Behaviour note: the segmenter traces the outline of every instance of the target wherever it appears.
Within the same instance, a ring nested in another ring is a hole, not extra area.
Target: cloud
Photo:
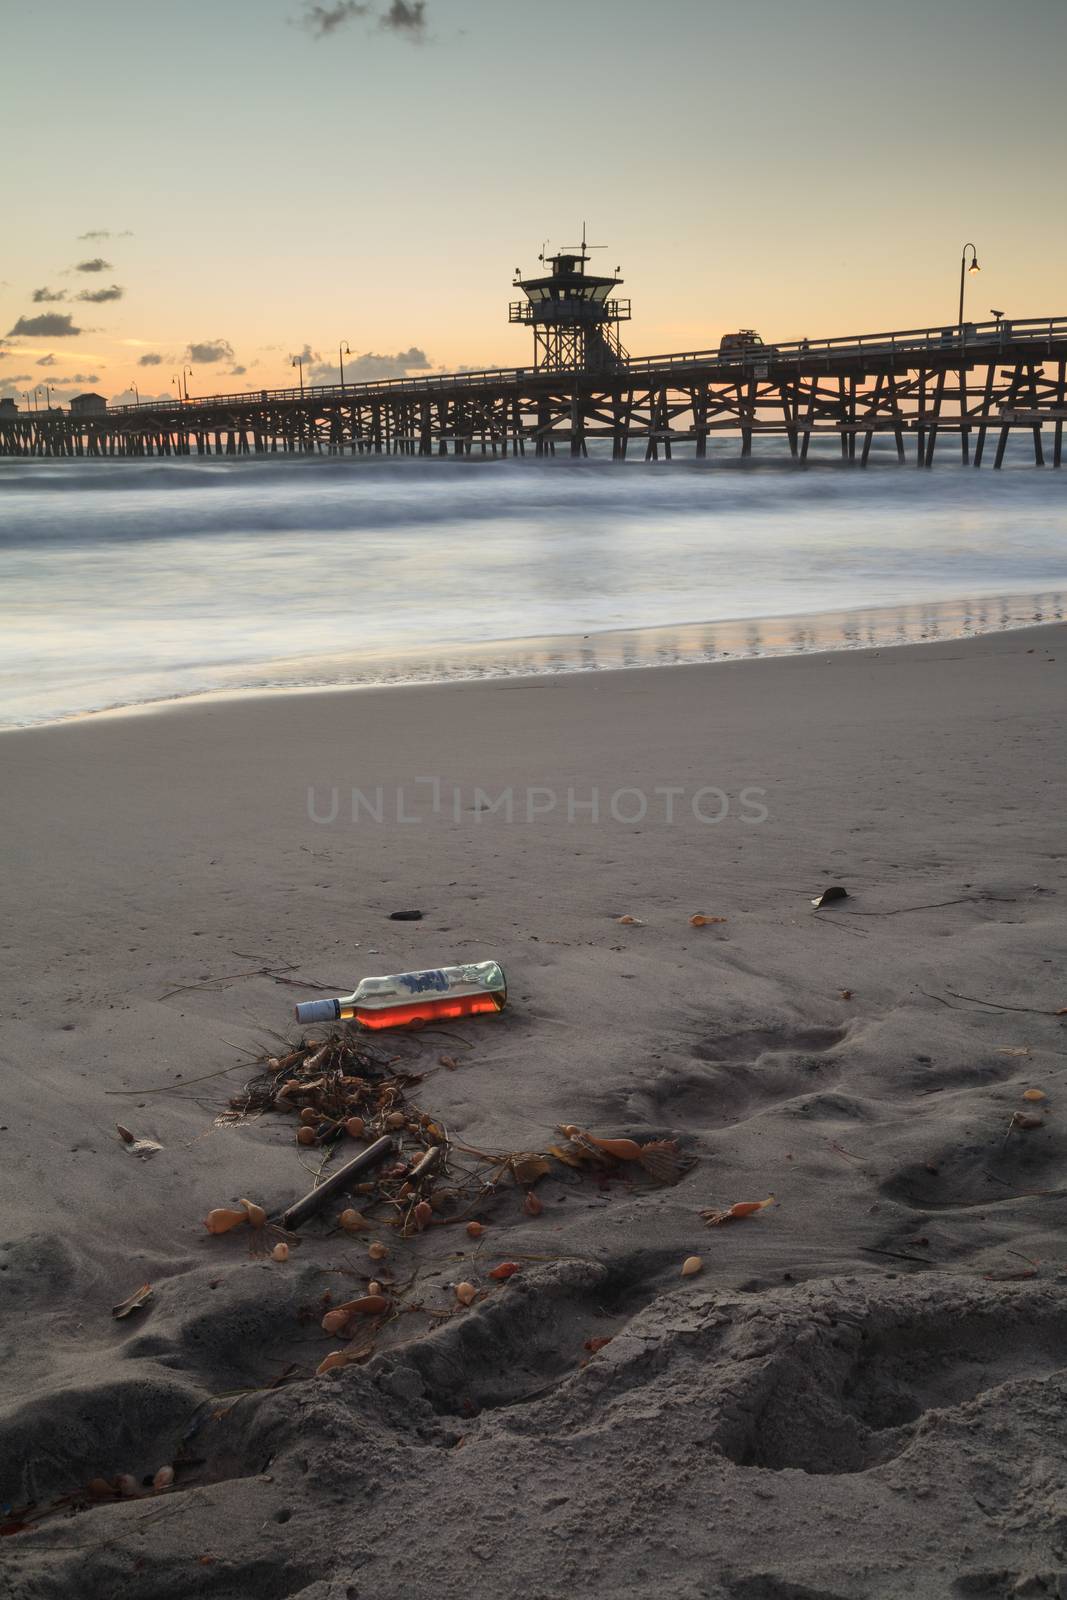
[[[244,375],[247,370],[246,366],[239,364],[235,364],[230,370],[230,375]]]
[[[143,355],[139,358],[138,365],[143,367],[156,366],[163,364],[163,356],[158,353],[154,353],[150,352]]]
[[[77,237],[81,241],[113,238],[111,237],[121,238],[134,236],[131,230],[124,230],[118,233],[112,233],[110,230],[102,229],[90,230]]]
[[[9,331],[10,335],[37,335],[49,337],[78,336],[84,330],[73,325],[71,314],[47,313],[33,317],[20,317],[16,323]]]
[[[371,12],[371,5],[363,0],[338,0],[332,5],[317,3],[307,4],[300,20],[301,25],[316,37],[325,37],[341,26],[355,19],[364,17]]]
[[[191,342],[187,348],[184,359],[197,364],[210,364],[225,360],[234,361],[235,355],[232,345],[226,339],[216,339],[198,343]]]
[[[38,360],[36,364],[40,367],[51,367],[56,365],[56,358],[53,354],[49,353]]]
[[[426,0],[392,0],[386,10],[379,10],[368,0],[335,0],[331,3],[325,3],[321,0],[306,0],[298,23],[316,38],[324,38],[350,23],[364,21],[374,21],[378,29],[400,35],[413,42],[421,42],[426,36]]]
[[[61,383],[69,385],[81,385],[95,383],[100,381],[98,373],[86,374],[75,373],[64,377],[60,379]]]
[[[431,365],[424,351],[414,346],[393,355],[368,352],[345,359],[345,384],[371,382],[403,377],[414,371],[427,371]],[[340,383],[340,371],[338,365],[315,358],[309,374],[313,381],[326,384]]]
[[[83,291],[76,296],[79,301],[94,303],[102,303],[119,300],[124,296],[124,288],[113,283],[111,286],[94,291]]]
[[[383,29],[401,34],[414,41],[420,41],[425,37],[426,23],[425,17],[426,0],[392,0],[389,10],[381,16],[379,26]]]
[[[156,394],[152,394],[141,391],[139,397],[140,403],[174,403],[175,399],[173,391]],[[112,396],[109,403],[113,405],[125,405],[138,403],[138,396],[131,387]]]
[[[53,303],[63,301],[65,297],[65,291],[53,291],[47,287],[41,287],[34,290],[32,294],[33,303]]]
[[[322,361],[321,355],[317,352],[313,351],[308,343],[306,343],[301,351],[293,353],[290,359],[302,361],[306,367]]]
[[[100,257],[96,257],[76,264],[75,270],[84,273],[96,273],[111,269],[112,264]]]

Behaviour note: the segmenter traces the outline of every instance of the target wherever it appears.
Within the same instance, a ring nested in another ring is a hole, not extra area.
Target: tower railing
[[[611,321],[631,320],[631,299],[616,298],[605,302],[584,301],[580,299],[555,301],[549,300],[538,302],[522,301],[509,303],[509,322],[527,324],[543,323],[550,324],[566,320],[595,323]]]

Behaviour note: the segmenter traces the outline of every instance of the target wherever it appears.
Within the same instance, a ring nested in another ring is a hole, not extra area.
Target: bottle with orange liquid
[[[348,996],[299,1004],[294,1008],[297,1021],[303,1023],[323,1023],[353,1020],[372,1030],[405,1026],[419,1027],[433,1021],[455,1020],[472,1015],[501,1011],[506,1003],[507,991],[505,976],[497,961],[486,961],[379,977],[365,977]]]

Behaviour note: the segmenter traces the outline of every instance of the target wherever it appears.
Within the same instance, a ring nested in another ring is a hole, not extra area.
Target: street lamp
[[[299,379],[301,396],[304,396],[303,355],[291,356],[291,366],[295,368],[299,368]]]
[[[188,377],[193,375],[192,369],[183,366],[183,373],[185,394],[184,395],[185,400],[187,403],[189,399],[188,384]]]
[[[27,402],[27,414],[32,410],[36,410],[36,405],[31,405],[31,392],[23,391],[23,396]]]
[[[999,336],[1001,322],[1004,312],[995,308],[990,308],[990,314],[993,315],[996,320],[996,331]]]
[[[340,384],[343,389],[345,384],[343,360],[344,353],[351,354],[350,345],[344,340],[339,347]]]
[[[961,260],[958,324],[960,328],[961,343],[963,339],[964,299],[965,281],[967,273],[972,275],[977,274],[980,270],[977,258],[976,246],[969,242],[964,245]],[[972,251],[972,257],[969,267],[967,261],[967,250]]]
[[[140,399],[138,387],[136,381],[132,379],[131,384],[131,389],[135,396],[135,402],[138,406],[140,403]]]
[[[177,387],[177,397],[180,403],[182,399],[181,380],[177,375],[172,375],[172,385]]]

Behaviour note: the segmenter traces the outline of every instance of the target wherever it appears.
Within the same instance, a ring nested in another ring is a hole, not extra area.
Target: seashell
[[[227,1232],[249,1220],[248,1215],[243,1209],[239,1211],[228,1208],[215,1208],[208,1213],[204,1223],[205,1227],[210,1234],[217,1235]]]
[[[485,1231],[484,1225],[477,1221],[471,1221],[466,1224],[466,1231],[469,1237],[476,1239],[480,1237]]]
[[[505,1280],[509,1278],[520,1270],[519,1262],[505,1261],[490,1271],[488,1275],[491,1279],[498,1280]]]
[[[758,1213],[777,1203],[774,1194],[759,1202],[737,1202],[725,1210],[719,1211],[704,1210],[701,1214],[708,1226],[717,1226]],[[935,1166],[927,1162],[927,1170],[935,1174],[939,1169]]]
[[[1047,1097],[1045,1092],[1039,1089],[1026,1089],[1022,1095],[1022,1100],[1029,1102],[1039,1102],[1044,1101]]]
[[[264,1208],[249,1200],[242,1198],[239,1203],[244,1209],[250,1224],[254,1229],[259,1229],[265,1226],[267,1219],[267,1214]]]
[[[633,1140],[624,1138],[616,1139],[601,1139],[586,1133],[585,1138],[598,1149],[622,1161],[639,1160],[642,1148]]]
[[[136,1478],[129,1474],[121,1474],[114,1479],[114,1490],[124,1497],[135,1498],[140,1496],[141,1490]]]
[[[378,1282],[373,1280],[368,1283],[368,1296],[379,1296],[382,1292],[382,1285]]]
[[[340,1226],[350,1233],[369,1231],[370,1225],[359,1211],[353,1208],[348,1208],[340,1214],[338,1219]]]
[[[280,1263],[286,1262],[289,1258],[290,1252],[288,1244],[284,1242],[279,1242],[273,1248],[270,1253],[271,1259]]]
[[[368,1247],[368,1255],[372,1260],[379,1261],[386,1259],[388,1255],[388,1250],[384,1243],[380,1241],[374,1241]]]
[[[702,1271],[703,1263],[701,1256],[693,1255],[686,1258],[683,1263],[681,1269],[681,1275],[687,1277],[695,1275]]]
[[[700,913],[692,915],[689,919],[689,926],[696,928],[711,925],[727,923],[728,918],[721,916],[708,916]]]
[[[157,1490],[166,1489],[173,1485],[175,1478],[174,1466],[168,1465],[159,1468],[153,1478],[152,1487]]]
[[[431,1205],[425,1200],[419,1202],[414,1208],[413,1215],[416,1225],[420,1230],[428,1224],[433,1216],[433,1211]]]
[[[477,1296],[477,1288],[469,1282],[464,1281],[455,1286],[455,1294],[458,1301],[465,1306],[469,1306]]]
[[[100,1498],[113,1495],[115,1491],[111,1483],[101,1477],[94,1477],[87,1485],[87,1493],[95,1498]]]
[[[337,1350],[326,1356],[320,1363],[316,1369],[316,1376],[323,1375],[333,1370],[347,1365],[349,1359],[345,1351]]]
[[[381,1315],[390,1308],[388,1297],[380,1293],[370,1294],[347,1302],[333,1309],[328,1315],[342,1314],[346,1320],[356,1315],[373,1316]]]
[[[537,1195],[532,1191],[528,1191],[525,1197],[523,1205],[523,1209],[526,1214],[531,1217],[535,1217],[539,1216],[543,1213],[544,1207],[543,1203]]]
[[[350,1319],[350,1313],[346,1309],[338,1308],[331,1310],[324,1315],[321,1322],[321,1326],[326,1333],[334,1336],[342,1334]]]

